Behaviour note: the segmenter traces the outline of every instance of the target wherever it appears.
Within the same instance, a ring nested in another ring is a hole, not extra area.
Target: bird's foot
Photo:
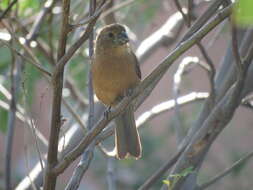
[[[133,94],[134,90],[134,88],[128,88],[125,92],[125,94],[124,92],[125,97],[129,97]]]
[[[104,112],[104,116],[107,120],[109,116],[109,114],[111,111],[111,106],[109,106],[109,108],[108,106]]]

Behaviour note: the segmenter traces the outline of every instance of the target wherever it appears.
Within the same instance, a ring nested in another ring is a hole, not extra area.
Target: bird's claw
[[[109,114],[111,111],[111,106],[107,107],[107,108],[104,112],[104,116],[107,120],[109,116]]]
[[[130,88],[126,90],[125,93],[125,97],[129,97],[133,94],[134,90],[133,88]]]

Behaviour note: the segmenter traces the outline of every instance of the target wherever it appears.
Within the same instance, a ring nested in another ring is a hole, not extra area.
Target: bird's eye
[[[108,35],[111,39],[112,38],[114,37],[114,34],[111,32],[109,32]]]

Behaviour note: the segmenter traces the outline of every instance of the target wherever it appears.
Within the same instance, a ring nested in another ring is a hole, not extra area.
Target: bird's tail
[[[116,124],[115,133],[115,143],[117,154],[118,159],[123,159],[129,156],[135,157],[137,159],[141,157],[142,148],[138,131],[136,127],[134,116],[133,106],[131,105],[126,108],[126,110],[115,119]]]

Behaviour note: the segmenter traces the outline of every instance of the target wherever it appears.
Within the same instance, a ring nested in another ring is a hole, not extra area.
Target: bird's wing
[[[136,55],[132,52],[133,56],[135,60],[134,65],[135,63],[135,68],[137,75],[139,78],[140,80],[141,78],[141,72],[138,59],[137,59]]]

